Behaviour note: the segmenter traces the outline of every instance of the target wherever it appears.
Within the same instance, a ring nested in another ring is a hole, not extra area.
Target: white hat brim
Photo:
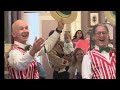
[[[58,14],[56,11],[50,11],[51,16],[55,19],[55,20],[60,21],[62,17],[63,21],[63,23],[67,24],[71,23],[76,19],[77,15],[77,11],[71,11],[71,13],[69,17],[64,18],[59,15]]]

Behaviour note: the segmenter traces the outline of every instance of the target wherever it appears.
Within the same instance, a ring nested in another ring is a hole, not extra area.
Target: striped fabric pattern
[[[30,64],[26,70],[20,71],[13,68],[8,64],[8,68],[11,79],[39,79],[39,76],[37,68],[37,64],[36,60],[33,60]],[[21,53],[25,54],[25,50],[16,46],[17,45],[12,45],[12,46],[10,50],[12,50],[16,49],[20,51]]]
[[[92,67],[92,78],[95,79],[116,79],[116,60],[114,56],[110,56],[110,51],[109,54],[109,61],[107,61],[105,57],[103,55],[102,56],[100,52],[99,54],[99,51],[95,49],[91,50],[93,51],[88,52],[88,56],[89,54],[90,58],[93,58],[91,59],[92,63],[91,65]],[[114,55],[115,55],[115,54],[113,51]]]

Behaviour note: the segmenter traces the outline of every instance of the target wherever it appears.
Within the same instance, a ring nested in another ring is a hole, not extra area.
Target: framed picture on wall
[[[89,26],[93,26],[99,23],[100,22],[100,18],[99,13],[98,11],[92,11],[90,12],[89,13]]]

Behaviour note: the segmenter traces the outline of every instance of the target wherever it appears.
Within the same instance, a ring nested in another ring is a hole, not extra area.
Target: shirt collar
[[[17,41],[14,41],[14,45],[15,44],[19,47],[24,49],[26,45],[27,44],[23,44]]]
[[[99,48],[96,44],[95,47],[95,49],[99,50]],[[107,51],[102,51],[102,53],[105,53]]]
[[[95,49],[99,50],[99,48],[96,44],[95,47]]]

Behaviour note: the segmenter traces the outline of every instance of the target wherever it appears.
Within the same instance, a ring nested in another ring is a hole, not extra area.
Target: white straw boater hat
[[[60,21],[61,17],[63,19],[63,23],[67,24],[71,23],[76,19],[77,15],[77,11],[50,11],[51,15],[55,20]]]

